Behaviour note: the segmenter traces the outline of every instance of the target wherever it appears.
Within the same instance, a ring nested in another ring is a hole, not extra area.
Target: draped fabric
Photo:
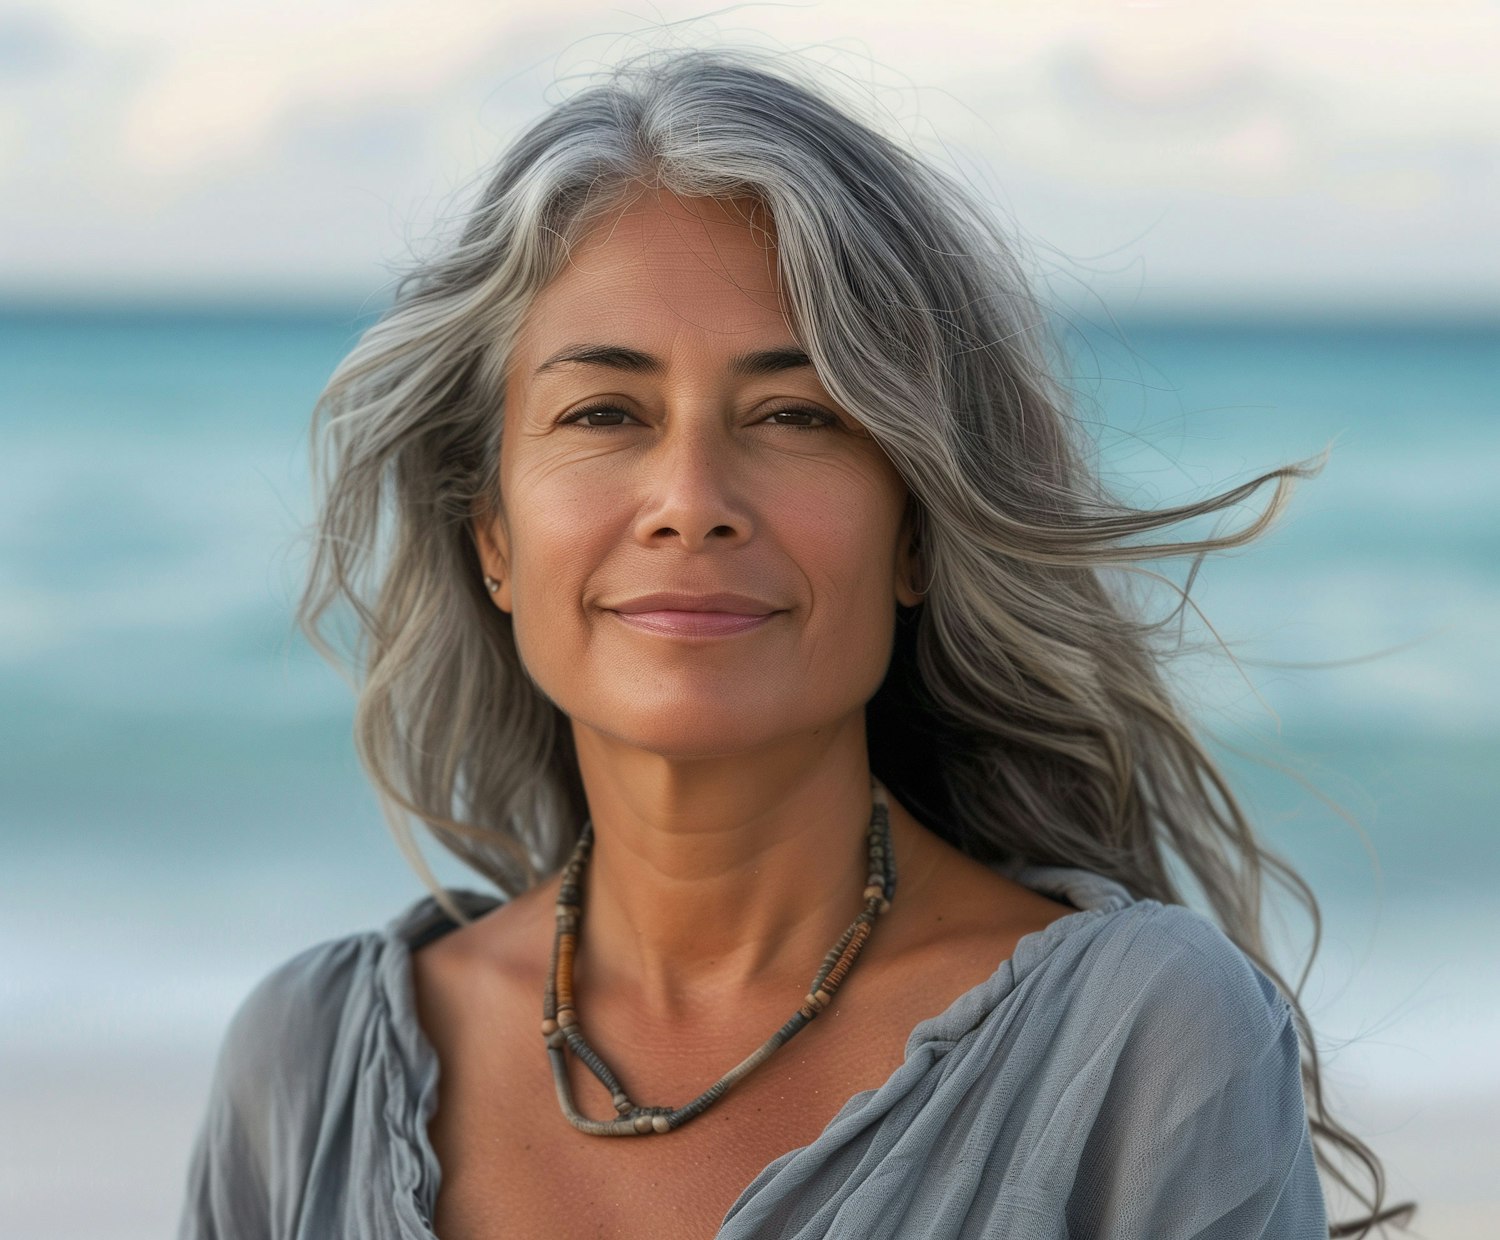
[[[980,1240],[1250,1240],[1326,1240],[1328,1229],[1300,1084],[1298,1039],[1288,1002],[1209,919],[1183,907],[1132,899],[1122,886],[1083,870],[1036,866],[1013,873],[1018,881],[1078,909],[1024,939],[990,977],[911,1030],[902,1065],[881,1086],[852,1096],[814,1142],[778,1157],[748,1184],[722,1221],[716,1240]],[[417,1020],[410,957],[417,946],[455,927],[431,897],[424,897],[383,928],[316,945],[276,968],[242,1002],[223,1041],[205,1116],[192,1154],[178,1240],[429,1240],[441,1171],[425,1130],[436,1106],[439,1063]],[[496,904],[492,897],[454,891],[464,911],[479,914]]]

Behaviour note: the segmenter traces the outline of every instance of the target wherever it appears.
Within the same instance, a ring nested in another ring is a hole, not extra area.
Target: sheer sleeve
[[[1068,1236],[1134,1240],[1326,1240],[1329,1233],[1304,1104],[1296,1029],[1288,1002],[1209,920],[1185,909],[1165,909],[1133,954],[1145,960],[1129,1026],[1115,1052],[1106,1092],[1084,1149],[1068,1210]]]
[[[334,1051],[361,942],[358,935],[314,947],[279,966],[252,990],[232,1017],[220,1047],[205,1112],[189,1159],[186,1196],[180,1216],[176,1240],[268,1240],[295,1235],[299,1202],[315,1147]]]
[[[205,1114],[194,1143],[188,1169],[186,1198],[179,1222],[178,1240],[258,1240],[271,1238],[268,1189],[264,1166],[268,1152],[265,1142],[256,1138],[248,1109],[239,1106],[228,1079],[236,1074],[226,1046],[222,1051]]]

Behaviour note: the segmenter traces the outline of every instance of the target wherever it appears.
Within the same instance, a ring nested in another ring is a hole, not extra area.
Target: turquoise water
[[[6,860],[0,904],[0,1048],[122,1066],[141,1048],[180,1048],[198,1083],[228,1010],[259,973],[317,938],[381,923],[421,891],[396,852],[351,751],[349,691],[288,629],[302,561],[296,535],[308,514],[304,435],[312,400],[359,328],[354,314],[112,312],[0,315],[0,840]],[[1491,1054],[1500,989],[1490,942],[1497,924],[1500,784],[1500,419],[1495,325],[1126,321],[1118,334],[1073,337],[1072,382],[1114,485],[1139,505],[1182,502],[1335,443],[1330,463],[1262,542],[1205,566],[1193,595],[1242,661],[1245,680],[1222,660],[1189,658],[1177,672],[1184,697],[1208,729],[1296,768],[1354,815],[1380,862],[1378,874],[1360,834],[1291,777],[1234,757],[1229,768],[1267,836],[1303,868],[1324,900],[1328,943],[1307,998],[1336,1055],[1334,1083],[1352,1091],[1500,1089],[1500,1066]],[[180,1148],[170,1146],[159,1174],[175,1177]],[[1284,665],[1334,661],[1321,671]]]

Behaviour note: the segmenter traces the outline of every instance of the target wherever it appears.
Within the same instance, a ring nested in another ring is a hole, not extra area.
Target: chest
[[[777,1157],[813,1142],[853,1094],[879,1087],[900,1065],[912,1022],[884,1015],[873,1002],[828,1010],[701,1116],[669,1134],[619,1138],[596,1137],[576,1132],[561,1113],[541,1037],[528,1025],[486,1039],[483,1045],[456,1037],[444,1048],[439,1107],[428,1133],[443,1171],[434,1224],[438,1240],[485,1240],[537,1236],[607,1236],[627,1240],[708,1240],[717,1233],[726,1212],[751,1181]],[[643,1054],[640,1048],[617,1045],[612,1056],[601,1033],[590,1038],[642,1102],[679,1104],[703,1089],[740,1057],[734,1050],[711,1055],[696,1049]],[[592,1118],[610,1118],[610,1104],[600,1085],[569,1055],[570,1077],[579,1107]],[[780,1021],[747,1022],[751,1050],[764,1022],[768,1034]]]
[[[877,939],[832,1005],[699,1116],[673,1132],[635,1137],[596,1137],[577,1132],[562,1115],[540,1027],[540,1003],[554,923],[549,902],[528,921],[522,904],[468,948],[457,931],[418,952],[413,970],[420,1019],[440,1062],[438,1106],[427,1133],[442,1170],[433,1223],[438,1240],[512,1240],[539,1236],[604,1237],[629,1240],[713,1240],[729,1207],[770,1163],[817,1140],[845,1104],[857,1094],[879,1089],[902,1065],[912,1029],[994,974],[1023,935],[1041,929],[1067,910],[964,860],[961,873],[938,872],[929,885],[935,900],[924,905],[918,887]],[[714,1018],[642,1029],[643,1005],[587,992],[581,1016],[590,1043],[641,1105],[682,1105],[757,1048],[784,1022],[799,1000],[799,978],[781,992],[713,1011]],[[570,1054],[565,1057],[576,1106],[591,1119],[615,1118],[609,1098],[592,1074]]]

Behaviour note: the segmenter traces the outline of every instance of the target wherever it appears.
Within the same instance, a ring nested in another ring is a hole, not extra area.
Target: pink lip
[[[747,595],[728,592],[698,594],[664,590],[605,605],[607,609],[626,614],[636,614],[654,611],[715,612],[751,616],[763,616],[780,609],[773,604]]]
[[[680,637],[721,637],[743,632],[762,626],[770,620],[774,612],[759,615],[714,611],[661,609],[635,612],[614,611],[620,620],[634,627],[659,634]]]

